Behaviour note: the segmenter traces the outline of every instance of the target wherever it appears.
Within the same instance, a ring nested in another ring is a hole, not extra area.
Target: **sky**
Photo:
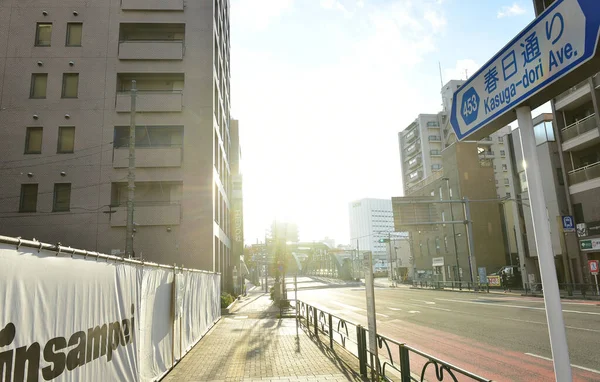
[[[402,195],[398,134],[421,113],[435,113],[441,110],[441,83],[471,75],[534,19],[532,0],[231,0],[231,87],[232,117],[240,121],[244,199],[244,235],[247,244],[263,241],[272,220],[296,222],[299,226],[300,240],[320,240],[327,236],[336,240],[336,244],[347,244],[350,240],[348,206],[351,201],[364,198],[389,198]]]

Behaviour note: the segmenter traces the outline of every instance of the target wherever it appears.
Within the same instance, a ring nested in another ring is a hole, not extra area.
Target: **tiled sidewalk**
[[[271,305],[268,295],[256,290],[237,304],[232,315],[224,316],[220,321],[162,381],[362,381],[355,371],[357,367],[350,367],[326,347],[312,340],[301,328],[296,329],[296,319],[277,319],[279,310]]]

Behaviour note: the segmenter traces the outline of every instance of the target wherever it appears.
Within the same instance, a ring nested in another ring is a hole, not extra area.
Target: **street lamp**
[[[456,263],[456,273],[458,277],[459,285],[459,289],[460,287],[461,279],[459,261],[459,257],[458,253],[456,237],[457,235],[455,231],[455,227],[453,222],[452,227],[454,247],[455,251]],[[446,183],[449,200],[452,200],[452,196],[449,185],[449,178],[446,177],[441,179],[446,181]],[[454,222],[454,217],[452,203],[450,203],[451,221]]]

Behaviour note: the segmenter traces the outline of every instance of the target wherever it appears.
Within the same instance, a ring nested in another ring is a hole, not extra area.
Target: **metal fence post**
[[[318,336],[318,330],[319,332],[318,323],[318,319],[317,308],[315,307],[313,307],[314,319],[314,324],[315,336],[319,337]]]
[[[405,345],[400,345],[400,366],[401,378],[401,382],[411,382],[410,362],[409,357],[409,352],[408,348],[405,347]]]
[[[357,347],[360,369],[360,373],[362,377],[368,377],[367,366],[367,360],[366,337],[366,332],[362,326],[360,325],[356,326],[357,335]]]
[[[307,313],[306,320],[306,326],[309,333],[310,333],[310,311],[311,307],[309,305],[305,304],[306,308],[306,315]]]
[[[333,349],[333,322],[331,313],[329,313],[329,318],[328,322],[329,326],[329,332],[330,348]]]

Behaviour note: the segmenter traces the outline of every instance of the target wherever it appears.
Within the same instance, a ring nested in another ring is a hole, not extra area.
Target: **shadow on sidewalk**
[[[334,341],[334,348],[332,349],[324,342],[321,339],[324,335],[315,336],[315,334],[309,331],[307,331],[305,327],[301,327],[304,333],[335,366],[349,381],[370,381],[370,379],[361,377],[359,371],[359,362],[357,358]]]

